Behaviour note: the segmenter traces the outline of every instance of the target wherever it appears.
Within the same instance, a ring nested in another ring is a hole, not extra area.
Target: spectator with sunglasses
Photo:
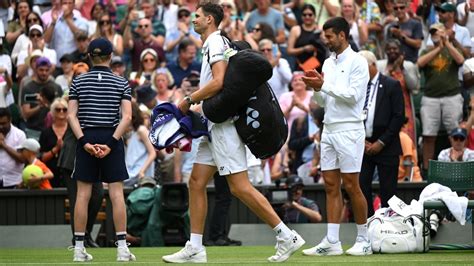
[[[451,131],[449,138],[451,144],[451,148],[444,149],[439,153],[438,158],[439,161],[452,162],[461,162],[474,161],[474,151],[466,147],[466,143],[467,133],[466,129],[462,128],[456,128]]]
[[[31,43],[28,47],[28,49],[23,50],[19,53],[17,63],[17,77],[20,79],[24,77],[33,75],[33,70],[27,62],[32,54],[34,50],[39,50],[42,52],[42,56],[48,58],[51,63],[50,74],[54,71],[57,59],[57,55],[55,50],[47,48],[45,44],[43,33],[43,28],[39,25],[33,25],[29,28],[28,33],[29,39]]]
[[[50,107],[50,114],[52,118],[52,125],[44,129],[41,133],[39,140],[40,146],[40,158],[53,173],[54,175],[53,179],[49,180],[50,183],[53,188],[60,187],[66,187],[66,181],[63,179],[58,167],[58,157],[61,151],[65,134],[68,128],[67,117],[67,108],[68,104],[66,100],[62,98],[56,98],[52,103]]]
[[[103,37],[109,40],[113,45],[113,54],[116,55],[121,56],[123,53],[123,39],[121,35],[115,32],[110,15],[107,13],[103,13],[99,15],[99,17],[96,30],[91,39],[96,39],[102,37]]]
[[[315,21],[316,11],[313,5],[305,4],[302,9],[302,16],[303,22],[300,24],[292,27],[290,33],[288,40],[288,54],[296,57],[297,65],[303,64],[304,62],[312,57],[316,57],[320,63],[326,59],[326,50],[321,41],[321,32],[318,25]],[[302,70],[298,65],[295,70],[302,71]],[[321,70],[322,65],[321,63],[317,71]]]
[[[161,42],[158,37],[154,36],[152,33],[152,24],[151,20],[147,18],[142,19],[138,20],[138,25],[134,31],[140,36],[136,38],[132,36],[132,30],[131,23],[126,24],[123,38],[124,48],[130,49],[130,53],[132,64],[132,71],[138,71],[140,66],[141,55],[144,50],[149,49],[153,50],[157,53],[159,61],[163,62],[165,57],[164,52],[162,46],[164,40],[164,35],[159,37],[163,39]]]
[[[416,19],[409,17],[408,12],[409,7],[406,0],[395,0],[393,5],[394,15],[396,16],[397,20],[393,22],[388,26],[388,30],[386,35],[386,39],[394,38],[399,40],[401,44],[401,50],[404,55],[405,59],[414,63],[415,63],[418,58],[418,53],[422,43],[423,38],[422,25],[420,21]]]
[[[35,12],[31,12],[27,15],[26,19],[25,28],[26,28],[25,33],[21,35],[18,37],[11,53],[12,62],[16,63],[17,58],[19,53],[24,50],[27,50],[31,44],[28,33],[28,29],[33,25],[39,25],[44,28],[43,23],[39,14]]]
[[[158,55],[155,50],[149,48],[146,49],[141,52],[139,60],[140,60],[140,65],[138,71],[135,72],[131,72],[129,78],[130,86],[133,88],[137,86],[140,86],[144,84],[151,84],[151,78],[154,71],[160,66],[159,62]]]

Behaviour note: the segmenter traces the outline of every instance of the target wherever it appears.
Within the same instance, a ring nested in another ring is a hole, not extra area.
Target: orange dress
[[[408,134],[408,135],[412,140],[415,144],[417,141],[416,142],[415,131],[415,119],[414,112],[412,107],[412,103],[410,93],[406,86],[405,78],[404,77],[403,72],[399,71],[392,71],[390,74],[391,77],[399,81],[401,85],[404,100],[405,108],[405,116],[408,117],[408,124],[404,127],[403,131]]]

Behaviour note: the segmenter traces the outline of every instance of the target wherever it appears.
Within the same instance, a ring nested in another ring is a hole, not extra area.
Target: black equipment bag
[[[239,51],[229,59],[227,69],[224,78],[223,89],[216,95],[208,99],[204,100],[202,108],[206,118],[215,123],[221,123],[236,115],[239,110],[244,107],[250,97],[258,87],[270,79],[272,75],[272,66],[264,56],[258,52],[250,49],[246,49]],[[235,46],[234,42],[229,46]]]
[[[257,158],[264,159],[271,157],[279,151],[286,141],[288,137],[288,125],[277,99],[269,84],[265,82],[257,88],[255,92],[248,100],[246,106],[241,109],[235,118],[234,122],[237,132],[243,141]]]

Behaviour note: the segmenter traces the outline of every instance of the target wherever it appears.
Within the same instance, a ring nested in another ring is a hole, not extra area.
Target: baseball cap
[[[18,150],[24,149],[35,152],[39,152],[40,149],[40,145],[38,141],[32,138],[27,138],[29,139],[24,140],[22,144],[19,146]]]
[[[52,65],[50,61],[47,57],[41,56],[36,59],[36,66],[39,67],[48,66],[46,67],[51,67],[51,65]]]
[[[287,186],[291,189],[295,188],[301,186],[299,187],[304,187],[304,184],[302,178],[296,175],[291,175],[293,176],[289,176],[286,181]]]
[[[72,62],[74,61],[74,57],[70,54],[65,54],[60,58],[60,62],[62,63],[65,62]]]
[[[465,139],[466,139],[467,135],[467,133],[466,129],[460,128],[456,128],[452,130],[450,134],[451,137],[461,137]]]
[[[435,10],[438,11],[452,12],[456,12],[456,6],[454,4],[447,2],[444,3],[439,6],[435,6]]]
[[[144,177],[140,180],[139,185],[142,186],[149,185],[156,186],[157,184],[154,178],[147,176]]]
[[[101,38],[94,39],[89,45],[88,49],[88,53],[93,56],[102,56],[109,55],[113,52],[113,48],[111,42],[105,38],[101,37]]]
[[[40,32],[42,35],[44,31],[43,32],[43,27],[40,25],[36,24],[34,25],[33,25],[29,28],[29,32],[33,31],[31,30],[36,30]]]
[[[441,23],[436,23],[432,25],[431,24],[429,31],[430,34],[434,34],[436,31],[441,30],[445,30],[445,26]]]
[[[156,97],[157,93],[156,91],[152,89],[150,85],[143,85],[141,86],[136,88],[137,102],[140,103],[144,103],[144,104],[150,101]]]
[[[124,65],[124,63],[121,57],[119,56],[113,56],[111,60],[111,65],[115,65],[118,64],[120,65]]]

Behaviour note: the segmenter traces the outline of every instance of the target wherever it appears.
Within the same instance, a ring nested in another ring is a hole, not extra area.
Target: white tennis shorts
[[[210,131],[211,142],[208,138],[202,138],[196,156],[195,163],[213,166],[216,166],[220,175],[227,175],[242,172],[247,170],[247,164],[245,144],[241,140],[231,119],[225,121],[225,122],[213,125]]]
[[[328,132],[328,130],[323,130],[321,141],[321,171],[340,169],[341,173],[360,173],[365,145],[365,129],[355,129],[351,130],[334,132]]]

